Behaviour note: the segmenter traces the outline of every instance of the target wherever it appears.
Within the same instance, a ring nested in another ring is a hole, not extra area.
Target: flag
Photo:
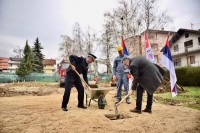
[[[124,53],[124,54],[128,56],[129,54],[127,49],[125,43],[123,36],[121,37],[122,39],[122,45]]]
[[[163,54],[161,60],[161,62],[160,63],[168,69],[170,73],[170,78],[171,88],[171,92],[173,97],[177,95],[177,90],[176,85],[177,79],[174,67],[174,63],[173,63],[171,54],[170,49],[170,45],[168,40],[169,38],[169,33],[166,41],[166,44],[163,50]]]
[[[147,34],[145,32],[145,39],[146,53],[146,58],[153,63],[157,63],[156,62],[153,52],[151,48],[151,46],[149,42]]]

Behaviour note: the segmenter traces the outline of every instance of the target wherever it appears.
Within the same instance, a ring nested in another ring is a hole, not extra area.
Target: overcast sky
[[[61,35],[72,35],[72,29],[75,23],[78,22],[82,29],[86,29],[90,25],[97,33],[101,31],[102,25],[104,21],[103,15],[105,11],[110,11],[118,5],[118,0],[0,0],[0,57],[10,57],[14,55],[13,50],[17,48],[17,46],[24,47],[27,39],[30,46],[33,46],[34,41],[38,36],[41,43],[44,48],[43,53],[45,54],[45,58],[58,58],[58,46],[62,41]],[[200,23],[200,0],[161,0],[159,6],[159,10],[167,10],[167,14],[174,18],[174,22],[169,26],[167,30],[171,30],[176,31],[180,28],[191,28],[191,23]],[[200,29],[200,24],[196,24],[193,28],[196,29]]]

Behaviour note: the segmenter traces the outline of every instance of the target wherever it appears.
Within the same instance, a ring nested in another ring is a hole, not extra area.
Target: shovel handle
[[[84,83],[88,90],[91,90],[90,86],[89,86],[81,76],[75,68],[74,70],[76,73]],[[72,65],[71,62],[70,65]]]
[[[115,104],[116,107],[118,107],[126,98],[132,94],[132,91],[128,93],[119,103]]]

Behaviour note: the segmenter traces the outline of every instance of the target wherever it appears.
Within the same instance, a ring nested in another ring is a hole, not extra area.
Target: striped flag
[[[127,49],[125,43],[123,36],[121,37],[122,39],[122,45],[124,53],[124,54],[128,56],[129,54]]]
[[[168,38],[169,40],[169,34],[170,34],[169,32],[166,42],[166,44],[163,50],[163,54],[161,60],[161,62],[160,63],[168,69],[170,73],[170,78],[171,88],[171,92],[173,97],[177,95],[177,90],[176,85],[177,79],[175,71],[174,64],[172,60],[172,58],[170,50],[170,46],[169,42]]]
[[[146,53],[146,58],[153,63],[157,63],[156,62],[153,52],[151,48],[151,46],[149,42],[148,37],[145,31],[145,39]]]

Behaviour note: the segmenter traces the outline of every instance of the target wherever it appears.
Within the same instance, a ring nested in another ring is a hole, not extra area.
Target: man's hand
[[[131,95],[133,92],[133,90],[129,90],[128,94]]]
[[[72,70],[76,70],[76,67],[75,66],[71,64],[71,66]]]
[[[115,80],[116,82],[116,78],[117,79],[115,75],[114,74],[112,78],[114,82]]]

